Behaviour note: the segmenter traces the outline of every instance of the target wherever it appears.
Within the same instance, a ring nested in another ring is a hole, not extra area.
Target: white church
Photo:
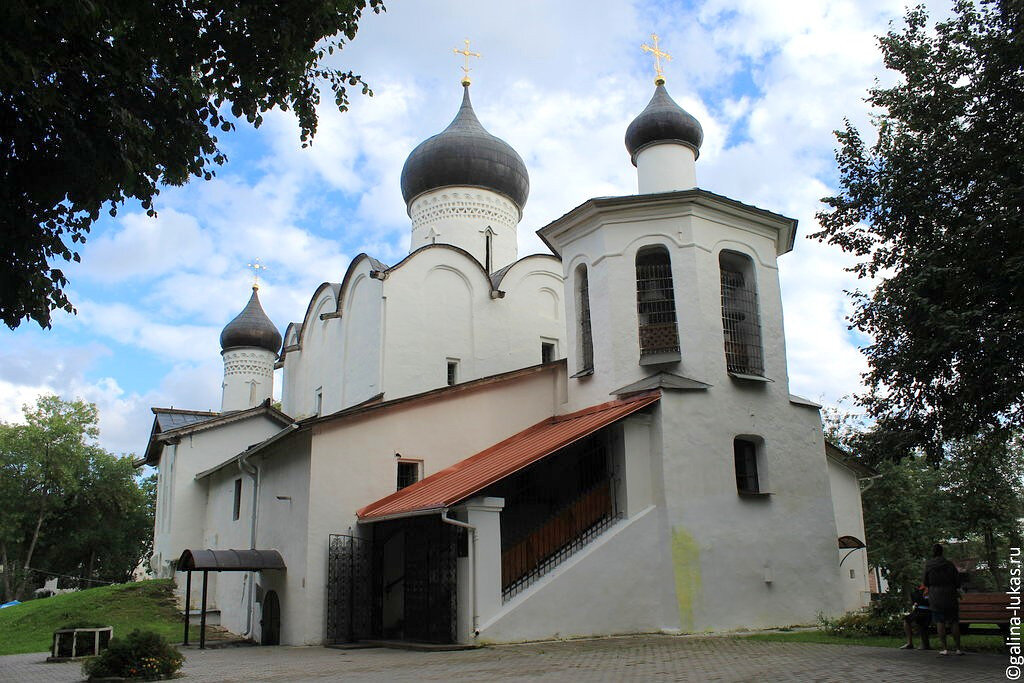
[[[325,281],[313,294],[304,315],[281,333],[260,306],[257,290],[221,335],[224,374],[221,412],[157,408],[145,455],[136,462],[159,469],[153,569],[190,589],[192,610],[199,604],[195,572],[208,572],[207,619],[264,644],[320,644],[372,639],[472,644],[643,632],[705,632],[806,623],[867,604],[867,571],[859,481],[866,473],[824,442],[818,404],[790,394],[777,259],[794,248],[796,220],[697,187],[696,167],[703,135],[699,122],[671,99],[659,73],[652,99],[625,130],[625,155],[637,169],[637,193],[589,199],[537,231],[552,253],[517,257],[517,228],[530,189],[526,165],[513,148],[484,129],[472,108],[468,78],[455,120],[411,151],[400,180],[411,223],[410,254],[392,266],[361,253],[337,282]],[[283,383],[280,410],[271,403],[276,368]]]

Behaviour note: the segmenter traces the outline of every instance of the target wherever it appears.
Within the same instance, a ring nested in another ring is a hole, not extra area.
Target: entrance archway
[[[270,590],[264,595],[262,607],[261,628],[261,645],[279,645],[280,641],[280,606],[278,597],[276,591]]]

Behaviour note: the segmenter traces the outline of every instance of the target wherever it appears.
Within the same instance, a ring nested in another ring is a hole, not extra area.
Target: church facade
[[[866,474],[824,443],[818,405],[789,393],[777,259],[793,249],[797,221],[696,187],[696,163],[703,136],[699,122],[672,101],[659,76],[652,100],[626,130],[626,149],[638,173],[638,194],[587,200],[538,232],[553,253],[518,257],[516,231],[530,189],[526,166],[515,150],[480,125],[465,80],[462,104],[452,124],[411,152],[400,179],[411,224],[409,256],[390,266],[364,254],[355,258],[339,282],[326,282],[314,292],[303,318],[280,333],[261,308],[257,290],[221,336],[224,375],[222,411],[211,413],[158,408],[143,463],[159,468],[154,567],[159,575],[174,576],[185,550],[276,550],[284,566],[212,573],[209,600],[224,627],[266,643],[313,644],[377,638],[472,643],[641,632],[702,632],[806,623],[867,604],[867,572],[859,482]],[[271,406],[275,368],[282,369],[282,405]]]

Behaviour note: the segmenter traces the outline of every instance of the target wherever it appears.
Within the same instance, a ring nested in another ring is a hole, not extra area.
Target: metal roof
[[[507,196],[522,211],[529,193],[529,178],[525,164],[520,156],[509,144],[486,131],[476,116],[469,97],[469,87],[465,86],[462,104],[455,118],[444,131],[427,139],[415,148],[406,161],[401,174],[401,188],[406,204],[425,192],[447,186],[473,186],[486,188]]]
[[[635,166],[638,153],[647,146],[664,142],[676,142],[691,148],[697,157],[703,140],[703,133],[701,125],[695,117],[683,109],[671,98],[663,85],[658,84],[652,98],[646,107],[628,126],[625,136],[625,144]]]
[[[276,354],[280,351],[282,344],[282,337],[279,331],[263,310],[258,297],[258,287],[254,284],[250,299],[244,309],[231,321],[223,329],[220,338],[221,348],[225,350],[238,347],[254,347],[263,348]]]
[[[177,562],[177,571],[257,571],[266,569],[281,570],[286,569],[283,559],[277,550],[266,550],[248,549],[240,550],[230,549],[222,550],[200,549],[185,549]]]
[[[156,423],[161,433],[218,417],[221,414],[214,412],[188,411],[159,408],[153,408]]]
[[[493,483],[522,469],[590,434],[659,400],[661,393],[655,390],[623,400],[613,401],[565,415],[549,418],[450,467],[360,509],[357,514],[361,521],[374,521],[393,517],[444,509],[469,497]]]

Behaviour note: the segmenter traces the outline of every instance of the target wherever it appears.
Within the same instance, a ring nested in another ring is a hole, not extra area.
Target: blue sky
[[[697,169],[700,187],[800,219],[797,248],[780,260],[792,391],[830,403],[858,390],[864,363],[843,319],[850,306],[842,291],[858,285],[845,270],[847,256],[809,239],[820,198],[835,191],[832,130],[847,116],[863,129],[869,128],[864,96],[876,76],[886,82],[875,38],[903,15],[904,3],[877,0],[800,2],[749,0],[685,2],[539,1],[521,2],[392,2],[384,16],[366,15],[355,41],[340,54],[338,63],[362,73],[376,93],[372,99],[354,93],[348,114],[324,108],[314,146],[303,151],[292,115],[272,112],[258,131],[244,125],[220,138],[230,160],[214,181],[164,189],[157,202],[159,218],[149,218],[135,205],[122,206],[116,219],[102,218],[82,251],[82,264],[67,268],[78,316],[57,315],[50,331],[29,324],[0,332],[0,420],[18,420],[21,405],[45,391],[95,401],[101,412],[101,444],[118,453],[144,449],[153,405],[218,409],[222,369],[217,338],[221,329],[246,303],[252,276],[245,266],[258,256],[268,265],[260,299],[279,328],[300,319],[317,284],[341,279],[350,259],[363,250],[391,264],[408,252],[409,222],[398,184],[402,165],[415,144],[446,127],[460,104],[460,61],[452,52],[467,36],[483,58],[472,63],[474,106],[485,127],[517,148],[531,174],[531,193],[520,228],[520,255],[545,250],[533,232],[589,197],[634,193],[637,181],[622,140],[627,125],[652,96],[653,61],[639,49],[654,30],[673,59],[665,66],[671,95],[702,122],[706,135]],[[948,12],[948,3],[933,3],[935,11]]]

